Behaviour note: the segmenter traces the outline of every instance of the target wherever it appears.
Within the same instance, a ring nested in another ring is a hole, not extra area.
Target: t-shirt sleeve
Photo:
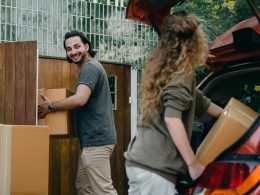
[[[173,117],[182,118],[182,112],[189,109],[190,105],[193,100],[193,98],[191,94],[191,90],[193,83],[192,79],[187,77],[182,77],[184,78],[177,78],[177,79],[170,82],[165,88],[163,92],[162,98],[162,102],[164,110],[164,117]]]
[[[204,96],[200,90],[196,90],[196,103],[195,114],[199,117],[206,113],[207,110],[210,104],[211,100]]]
[[[100,76],[100,72],[97,67],[90,63],[89,63],[85,65],[80,72],[78,80],[77,85],[82,84],[84,84],[88,86],[92,91],[94,90]]]

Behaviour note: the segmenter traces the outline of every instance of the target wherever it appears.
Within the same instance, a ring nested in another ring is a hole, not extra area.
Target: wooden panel
[[[74,64],[69,64],[66,60],[62,59],[55,59],[45,58],[41,57],[39,60],[39,89],[42,88],[50,89],[57,88],[66,88],[74,93],[76,88],[76,83],[78,75],[78,67]]]
[[[46,72],[48,71],[46,67],[45,68],[45,63],[46,59],[42,58],[39,58],[38,74],[38,89],[45,88],[46,86]]]
[[[4,110],[5,100],[5,46],[4,44],[0,44],[0,123],[4,124],[3,123],[5,122],[4,118],[5,108]]]
[[[53,79],[54,81],[54,75],[53,73],[54,69],[53,65],[53,61],[47,60],[45,60],[45,64],[43,65],[45,65],[44,70],[45,68],[45,80],[46,86],[43,87],[47,89],[51,88],[54,88]]]
[[[37,65],[36,42],[31,42],[20,42],[4,43],[0,43],[0,96],[1,100],[0,107],[0,123],[9,124],[23,125],[27,125],[36,124],[36,69]]]
[[[15,110],[14,106],[15,98],[15,56],[16,58],[15,51],[15,43],[5,43],[5,49],[9,52],[5,52],[5,95],[6,97],[4,103],[5,101],[4,117],[5,115],[5,124],[15,124],[14,121],[14,116]]]
[[[61,180],[60,175],[61,177],[61,171],[60,166],[61,168],[60,150],[60,140],[52,136],[50,136],[50,152],[49,173],[49,195],[60,195],[61,184]]]
[[[17,112],[14,113],[15,123],[18,124],[23,124],[25,120],[26,106],[26,99],[25,95],[26,91],[26,80],[25,82],[26,76],[26,70],[25,66],[26,62],[26,55],[24,55],[24,53],[26,50],[26,43],[22,42],[18,42],[20,43],[17,43],[16,54],[16,60],[15,73],[16,77],[15,80],[15,84],[17,87],[15,88],[16,92],[16,100],[14,104],[17,111]]]
[[[27,42],[26,47],[25,54],[26,52],[26,62],[24,65],[26,68],[26,79],[25,77],[26,85],[26,93],[25,91],[26,97],[26,101],[25,99],[26,105],[25,120],[25,124],[36,124],[36,87],[37,81],[36,83],[37,73],[37,43],[35,42]]]
[[[77,138],[70,136],[50,136],[50,152],[49,185],[49,195],[75,195],[75,181],[77,169],[77,165],[79,152],[79,143]]]
[[[130,133],[131,132],[130,127],[130,106],[129,101],[131,85],[130,84],[130,80],[131,76],[130,75],[131,71],[130,70],[131,66],[117,65],[107,64],[103,64],[105,68],[108,75],[113,75],[117,76],[117,110],[114,111],[114,116],[117,133],[117,144],[114,152],[111,159],[112,178],[114,183],[114,185],[117,190],[119,195],[127,194],[128,185],[127,184],[127,177],[125,171],[125,161],[123,155],[124,151],[126,151],[131,136]]]
[[[63,65],[61,60],[53,60],[53,88],[61,88],[62,86],[62,67]]]
[[[127,179],[125,171],[125,163],[123,155],[124,151],[126,151],[130,138],[130,106],[129,102],[130,92],[130,72],[131,66],[109,64],[103,63],[105,69],[108,75],[113,75],[117,76],[117,109],[114,113],[114,116],[117,133],[117,144],[112,156],[111,161],[112,176],[114,185],[119,195],[127,194]],[[69,148],[67,141],[64,141],[62,137],[55,137],[55,140],[52,140],[53,147],[57,147],[56,150],[51,151],[52,161],[50,164],[50,186],[50,194],[60,195],[62,191],[62,195],[70,194],[71,195],[75,194],[75,181],[77,166],[79,148],[79,144],[76,138],[69,140]],[[39,88],[54,88],[54,86],[58,86],[65,87],[74,93],[75,91],[78,74],[78,67],[74,64],[67,63],[65,59],[48,59],[40,58],[39,84]],[[55,178],[62,174],[64,178]],[[63,158],[56,156],[62,153]],[[69,155],[65,150],[65,148],[69,150]],[[59,139],[61,145],[57,145]],[[65,159],[69,156],[69,162]],[[69,169],[69,173],[65,170],[65,169]],[[69,182],[67,179],[69,174]]]
[[[62,81],[61,85],[63,89],[64,88],[70,89],[70,74],[71,70],[70,66],[71,66],[68,62],[64,61],[62,61],[62,71],[61,78],[62,76],[61,83]]]
[[[70,151],[69,152],[70,157],[69,160],[69,183],[70,188],[69,195],[75,195],[76,193],[75,185],[76,173],[77,175],[78,160],[80,148],[80,146],[78,138],[74,138],[76,137],[72,138],[71,137],[69,144],[70,147],[69,148]]]
[[[62,142],[60,146],[61,164],[60,171],[61,169],[61,186],[62,186],[61,190],[61,194],[69,194],[69,157],[70,159],[69,150],[69,139],[61,139]]]
[[[78,68],[75,64],[71,66],[70,81],[70,90],[75,93],[76,89],[76,85],[78,76],[78,72],[79,72]]]

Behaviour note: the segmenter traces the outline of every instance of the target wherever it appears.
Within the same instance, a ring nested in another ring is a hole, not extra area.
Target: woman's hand
[[[201,176],[205,169],[205,166],[197,161],[195,161],[195,162],[189,165],[188,167],[189,173],[192,179],[192,180],[196,180],[197,179]]]

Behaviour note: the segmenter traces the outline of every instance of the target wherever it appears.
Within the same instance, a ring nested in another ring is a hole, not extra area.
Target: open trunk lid
[[[170,9],[175,5],[180,2],[182,2],[185,0],[130,0],[128,4],[126,14],[126,18],[142,22],[147,24],[151,26],[159,33],[158,29],[159,30],[161,26],[162,20],[170,13]]]

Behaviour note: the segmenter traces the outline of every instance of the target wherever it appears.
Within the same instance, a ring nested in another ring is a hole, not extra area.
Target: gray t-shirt
[[[109,85],[106,73],[103,67],[96,59],[92,58],[87,63],[83,65],[78,78],[77,85],[84,84],[88,86],[92,91],[88,101],[85,105],[77,109],[77,123],[78,135],[80,142],[81,147],[88,147],[110,145],[116,143],[116,132],[114,122],[112,104],[110,92]]]

